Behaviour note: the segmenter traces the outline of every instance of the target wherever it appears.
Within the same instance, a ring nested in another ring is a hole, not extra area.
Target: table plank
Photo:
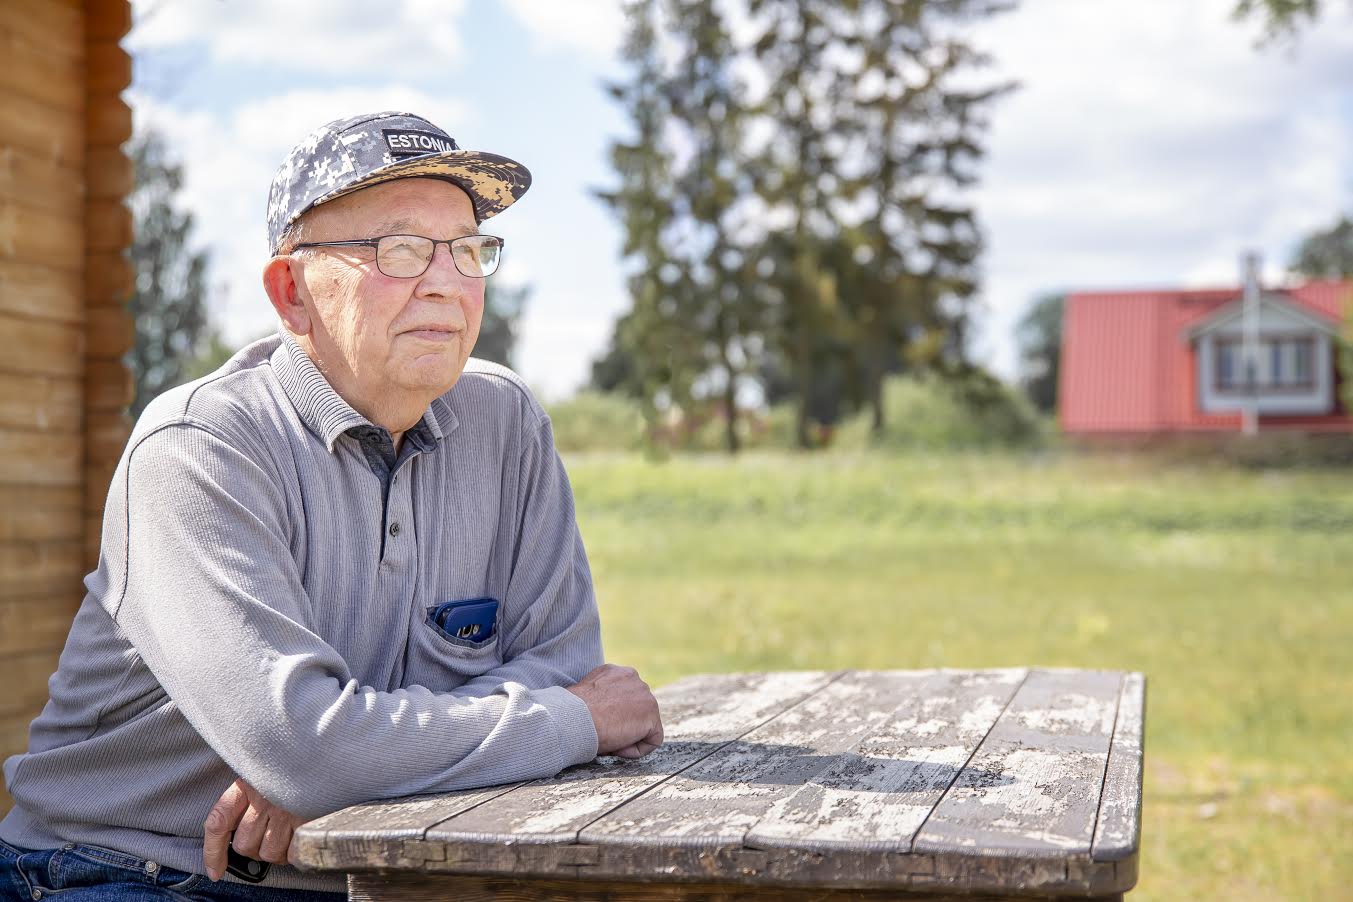
[[[1089,854],[1122,679],[1119,672],[1052,670],[1032,671],[977,751],[916,836],[912,850],[929,853],[962,853],[968,856],[1066,859]]]
[[[968,672],[940,671],[919,676],[910,697],[903,699],[881,727],[855,744],[828,768],[766,814],[746,838],[749,845],[761,848],[791,848],[819,852],[842,849],[864,852],[911,853],[913,837],[962,770],[1027,676],[1025,669]]]
[[[521,785],[514,783],[448,793],[423,795],[360,804],[308,822],[294,833],[292,851],[297,857],[322,867],[341,869],[351,860],[382,861],[392,867],[418,866],[430,860],[445,860],[445,850],[441,845],[422,842],[427,830],[436,824]]]
[[[1091,853],[1095,861],[1120,861],[1136,855],[1139,848],[1142,781],[1142,741],[1145,695],[1145,677],[1139,673],[1129,673],[1124,677]]]

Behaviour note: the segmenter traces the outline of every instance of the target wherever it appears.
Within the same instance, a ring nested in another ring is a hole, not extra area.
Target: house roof
[[[1264,292],[1260,298],[1260,306],[1283,311],[1314,329],[1333,335],[1339,333],[1340,323],[1337,317],[1327,316],[1323,311],[1295,302],[1283,291]],[[1193,340],[1239,319],[1244,311],[1243,297],[1227,304],[1190,327],[1186,333],[1189,339]]]
[[[1077,292],[1067,296],[1064,314],[1058,410],[1063,431],[1074,433],[1130,433],[1233,429],[1234,414],[1203,414],[1198,409],[1195,362],[1189,340],[1190,331],[1211,321],[1240,299],[1243,291],[1237,286],[1217,289]],[[1353,281],[1321,280],[1268,292],[1281,294],[1291,309],[1325,325],[1340,321],[1345,298],[1353,298]]]

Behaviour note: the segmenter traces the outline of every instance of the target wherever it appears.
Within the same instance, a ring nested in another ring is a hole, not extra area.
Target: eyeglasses
[[[369,239],[302,243],[295,246],[295,250],[316,247],[363,247],[374,248],[377,267],[384,275],[400,278],[414,278],[422,275],[429,267],[438,244],[446,244],[457,270],[467,277],[484,278],[496,271],[501,258],[503,239],[495,236],[477,234],[448,239],[438,240],[416,235],[388,235]]]

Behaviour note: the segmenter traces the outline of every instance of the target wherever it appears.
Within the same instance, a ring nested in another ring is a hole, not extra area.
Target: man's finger
[[[289,818],[278,816],[269,816],[259,848],[257,857],[261,860],[280,864],[285,862],[293,831]]]
[[[204,865],[210,878],[218,881],[224,874],[228,859],[227,851],[230,833],[238,822],[248,803],[247,797],[237,781],[225,791],[209,813],[204,823]]]
[[[267,815],[251,803],[241,818],[236,828],[232,845],[238,853],[250,858],[259,859],[258,851],[267,823]]]

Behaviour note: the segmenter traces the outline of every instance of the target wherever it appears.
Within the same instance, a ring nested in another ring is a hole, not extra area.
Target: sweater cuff
[[[533,693],[538,701],[550,712],[558,729],[561,755],[560,769],[577,764],[590,762],[597,756],[598,739],[593,720],[586,703],[566,688],[557,685],[537,690]]]

